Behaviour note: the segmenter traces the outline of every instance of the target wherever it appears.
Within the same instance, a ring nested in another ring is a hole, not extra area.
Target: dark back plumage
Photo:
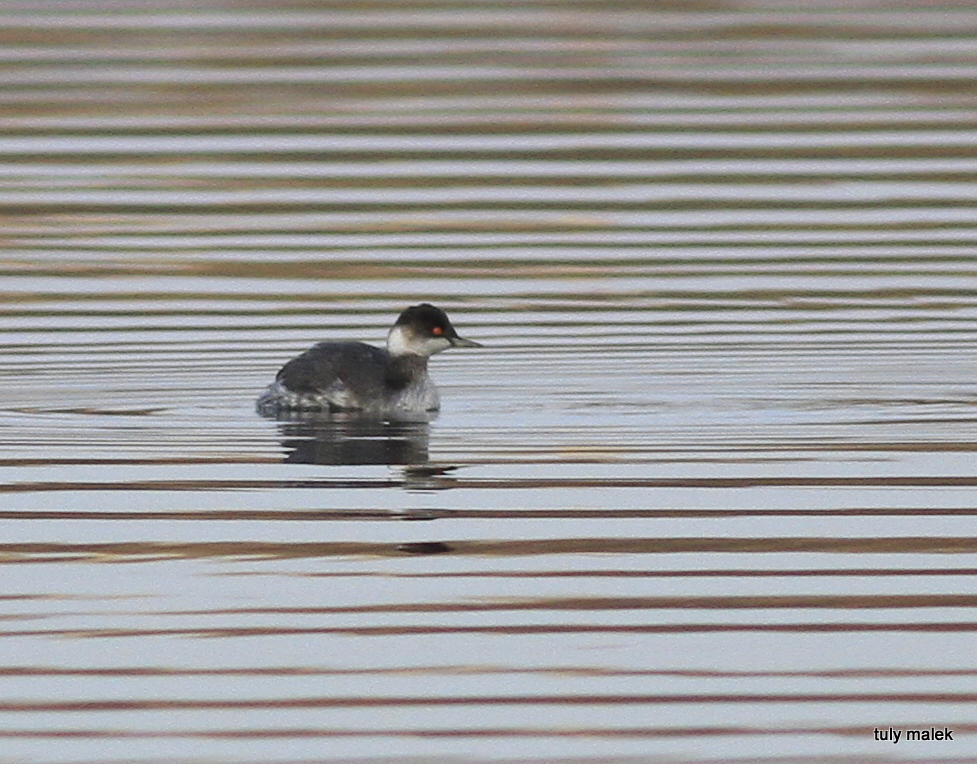
[[[277,380],[296,393],[313,393],[327,389],[338,381],[358,394],[379,393],[386,374],[388,355],[384,349],[358,342],[326,342],[318,344],[286,363],[277,375]]]

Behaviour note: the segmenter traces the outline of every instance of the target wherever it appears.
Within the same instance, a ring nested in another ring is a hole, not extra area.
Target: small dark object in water
[[[407,554],[426,555],[443,554],[451,551],[451,547],[447,544],[443,542],[411,542],[398,545],[397,550]]]

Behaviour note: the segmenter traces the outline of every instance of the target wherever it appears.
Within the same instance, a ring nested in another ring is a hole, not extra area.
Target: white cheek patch
[[[400,356],[410,354],[415,351],[411,350],[410,345],[410,338],[404,326],[395,325],[388,334],[387,341],[387,349],[391,356]]]
[[[451,347],[451,343],[445,337],[433,337],[419,338],[403,326],[394,326],[390,331],[387,338],[387,349],[392,356],[415,355],[427,357],[440,352]]]
[[[443,351],[451,347],[451,343],[443,337],[429,337],[424,341],[422,350],[420,354],[425,356],[429,356]]]

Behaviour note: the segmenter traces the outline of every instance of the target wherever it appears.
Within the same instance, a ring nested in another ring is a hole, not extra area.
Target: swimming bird
[[[440,405],[438,392],[427,371],[429,357],[450,348],[477,348],[483,345],[459,336],[444,311],[430,304],[425,303],[407,308],[399,316],[388,334],[385,349],[360,342],[322,342],[286,363],[278,373],[276,379],[259,398],[256,405],[258,413],[264,416],[273,416],[292,411],[360,412],[382,416],[423,413],[438,410]]]

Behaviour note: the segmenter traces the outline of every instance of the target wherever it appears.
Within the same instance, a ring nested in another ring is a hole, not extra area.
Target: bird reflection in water
[[[399,465],[420,467],[428,463],[429,434],[430,421],[436,417],[436,411],[426,415],[414,415],[409,419],[397,419],[370,417],[356,412],[329,413],[324,412],[293,412],[277,416],[287,463],[334,465]]]

